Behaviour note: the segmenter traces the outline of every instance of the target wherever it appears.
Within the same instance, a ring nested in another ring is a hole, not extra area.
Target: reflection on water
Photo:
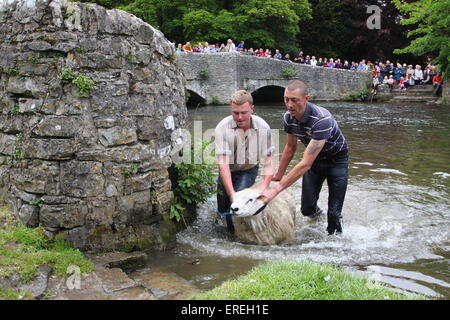
[[[269,247],[241,244],[226,234],[223,221],[216,222],[217,218],[213,210],[215,203],[214,198],[199,208],[197,222],[178,235],[178,242],[189,246],[205,255],[224,257],[245,257],[258,260],[308,259],[320,262],[328,262],[363,269],[368,266],[378,265],[384,281],[400,288],[432,295],[432,291],[450,299],[449,288],[448,255],[450,215],[450,111],[448,107],[419,104],[410,105],[364,104],[329,102],[319,104],[327,108],[333,113],[350,145],[350,170],[349,185],[343,210],[344,222],[344,235],[328,237],[325,230],[326,220],[312,222],[299,214],[299,221],[295,239],[289,243]],[[230,114],[229,106],[209,106],[190,111],[190,121],[202,120],[203,130],[214,127],[224,117]],[[258,105],[255,113],[265,119],[273,129],[281,128],[281,116],[284,111],[282,105]],[[301,183],[296,183],[292,188],[298,209],[300,205]],[[327,203],[327,188],[325,184],[318,204],[326,211]],[[281,132],[280,145],[282,150],[287,137]],[[295,158],[300,158],[304,148],[299,146]],[[422,274],[422,279],[417,275],[408,274],[406,269]],[[404,271],[402,276],[383,266],[388,266],[394,270]],[[421,284],[431,291],[420,290]]]

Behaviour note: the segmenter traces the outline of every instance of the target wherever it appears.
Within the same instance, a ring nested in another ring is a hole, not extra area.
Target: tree
[[[98,0],[107,3],[115,1],[125,3],[120,8],[137,16],[162,31],[168,39],[175,42],[198,41],[222,42],[229,38],[239,41],[244,40],[248,46],[271,48],[278,48],[285,51],[297,46],[296,36],[299,31],[299,22],[304,21],[311,18],[311,10],[308,0],[177,0]]]
[[[393,55],[394,49],[408,44],[406,36],[407,28],[400,24],[401,13],[389,0],[310,0],[313,11],[313,20],[300,26],[301,31],[298,37],[301,47],[306,54],[324,57],[342,58],[357,61],[364,58],[372,61],[401,60],[419,64],[421,58],[416,58],[411,55]],[[377,5],[381,10],[381,29],[368,29],[367,20],[370,16],[366,8],[371,5]]]
[[[414,38],[407,47],[395,50],[396,53],[411,53],[417,56],[427,54],[434,58],[432,62],[437,65],[444,74],[445,79],[450,79],[450,21],[449,17],[450,7],[450,1],[446,0],[420,0],[410,3],[400,0],[391,0],[395,5],[407,18],[401,21],[401,25],[413,25],[417,27],[407,33],[408,38]]]

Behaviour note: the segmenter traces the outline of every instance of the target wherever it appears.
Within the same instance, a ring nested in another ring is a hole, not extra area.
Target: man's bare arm
[[[223,184],[225,190],[231,202],[233,199],[235,192],[232,182],[231,173],[229,166],[229,162],[228,160],[229,156],[225,155],[220,155],[216,158],[218,158],[219,170],[219,174]]]
[[[312,139],[308,145],[304,153],[303,159],[280,181],[280,183],[273,188],[268,190],[263,193],[266,198],[270,201],[279,193],[290,186],[307,172],[311,167],[320,152],[325,144],[327,140],[316,140]]]

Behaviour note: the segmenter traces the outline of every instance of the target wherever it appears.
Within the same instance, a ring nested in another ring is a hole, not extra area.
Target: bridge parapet
[[[312,99],[317,100],[339,100],[351,93],[363,90],[371,80],[371,72],[358,72],[339,69],[331,69],[300,64],[273,59],[229,53],[217,53],[213,54],[201,53],[177,53],[177,61],[184,73],[187,81],[187,89],[195,93],[204,99],[206,103],[228,103],[233,91],[240,89],[244,89],[253,93],[262,88],[269,86],[285,87],[292,79],[299,79],[303,81],[309,86]]]

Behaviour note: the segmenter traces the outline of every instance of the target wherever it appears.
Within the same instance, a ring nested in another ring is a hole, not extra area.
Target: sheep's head
[[[260,211],[264,208],[266,204],[263,200],[262,195],[258,192],[252,189],[245,189],[234,194],[234,202],[231,205],[231,213],[238,217],[245,217],[254,215]]]

